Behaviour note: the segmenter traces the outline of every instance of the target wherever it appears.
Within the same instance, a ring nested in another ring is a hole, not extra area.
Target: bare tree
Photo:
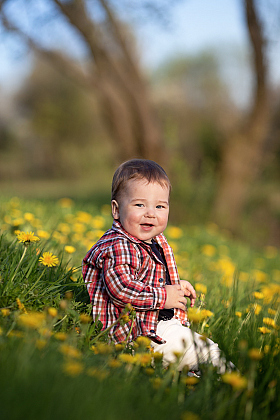
[[[255,180],[261,169],[264,155],[264,144],[267,137],[271,117],[270,113],[267,52],[267,44],[264,38],[264,28],[260,18],[255,0],[243,0],[246,19],[253,59],[253,67],[252,71],[254,78],[254,86],[253,97],[248,115],[244,119],[241,127],[237,127],[236,131],[230,134],[223,151],[220,175],[220,183],[214,209],[214,217],[218,223],[227,228],[234,230],[236,229],[245,204],[250,184]]]
[[[1,0],[0,5],[0,17],[5,30],[19,34],[32,49],[48,60],[65,75],[70,77],[84,88],[98,96],[103,112],[104,118],[112,139],[115,143],[117,156],[120,161],[133,157],[141,157],[156,160],[161,163],[164,158],[164,149],[162,139],[162,132],[149,98],[149,91],[139,65],[135,52],[135,46],[131,39],[131,34],[126,27],[118,18],[109,0],[99,0],[95,2],[99,8],[99,13],[94,14],[90,8],[91,2],[84,0],[45,0],[76,32],[88,50],[87,65],[88,71],[84,71],[83,67],[71,57],[71,45],[69,41],[69,56],[45,47],[38,41],[38,37],[31,35],[14,21],[9,11],[10,0]],[[26,1],[26,8],[30,10],[30,16],[32,16],[32,5]]]

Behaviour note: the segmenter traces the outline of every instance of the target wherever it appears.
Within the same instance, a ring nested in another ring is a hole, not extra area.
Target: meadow
[[[2,417],[6,419],[96,419],[117,420],[125,418],[162,420],[169,419],[192,420],[229,419],[278,419],[280,415],[280,338],[279,334],[280,272],[279,249],[271,246],[255,249],[232,238],[228,232],[222,231],[214,224],[203,226],[181,226],[169,225],[165,233],[174,251],[181,278],[188,280],[195,286],[198,297],[194,309],[189,309],[191,328],[218,343],[226,358],[236,365],[238,371],[219,375],[211,365],[200,365],[201,374],[199,378],[188,375],[187,369],[179,373],[175,364],[163,370],[160,355],[151,353],[149,340],[140,336],[135,343],[109,344],[98,320],[91,320],[91,307],[81,274],[81,262],[86,252],[112,223],[109,206],[96,207],[90,204],[81,205],[68,198],[57,200],[30,200],[14,198],[0,199],[0,392]],[[133,322],[133,308],[126,306],[119,322]]]

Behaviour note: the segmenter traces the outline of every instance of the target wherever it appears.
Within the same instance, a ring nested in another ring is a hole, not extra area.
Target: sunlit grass
[[[280,273],[279,250],[274,247],[267,247],[262,250],[253,250],[240,242],[233,241],[227,232],[222,231],[215,225],[185,227],[170,225],[165,233],[174,251],[181,277],[195,285],[198,297],[195,308],[189,312],[192,329],[218,342],[226,357],[237,366],[239,372],[229,373],[220,378],[211,366],[201,366],[202,375],[200,379],[188,377],[187,370],[178,375],[175,365],[162,370],[161,355],[151,353],[149,340],[140,338],[132,345],[107,343],[106,333],[100,333],[101,326],[98,320],[91,320],[88,297],[81,275],[81,262],[86,252],[112,224],[109,206],[80,208],[73,200],[66,198],[50,203],[15,198],[1,201],[0,214],[1,241],[0,246],[0,388],[3,399],[2,410],[4,417],[14,419],[25,417],[32,419],[85,418],[122,418],[126,415],[133,418],[224,419],[276,419],[280,408],[278,397],[280,378],[280,347],[279,326]],[[126,322],[133,318],[133,308],[127,308],[119,322]],[[17,404],[13,403],[17,394]]]

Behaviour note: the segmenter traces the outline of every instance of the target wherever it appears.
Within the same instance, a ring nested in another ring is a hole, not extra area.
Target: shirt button
[[[160,278],[159,281],[161,283],[165,280],[162,278]]]
[[[155,330],[151,329],[150,331],[151,333],[155,333]]]

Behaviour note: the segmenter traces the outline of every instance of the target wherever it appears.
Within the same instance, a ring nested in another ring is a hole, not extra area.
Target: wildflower
[[[158,390],[162,384],[162,382],[163,382],[161,378],[153,378],[151,381],[154,389]]]
[[[71,376],[78,376],[83,370],[83,364],[79,362],[75,362],[71,361],[64,364],[63,369],[65,373]]]
[[[186,385],[192,386],[198,383],[199,381],[199,379],[197,377],[193,376],[189,376],[182,378],[182,382]]]
[[[169,226],[167,230],[167,234],[170,238],[174,239],[178,239],[183,236],[183,232],[181,228],[173,226]]]
[[[238,311],[237,312],[236,310],[235,315],[240,318],[242,317],[242,312]]]
[[[136,361],[135,357],[133,355],[125,353],[123,353],[118,356],[118,357],[121,362],[128,364],[134,364]]]
[[[136,343],[141,347],[149,347],[151,342],[151,340],[147,337],[143,336],[139,336],[136,340]]]
[[[42,256],[39,259],[40,262],[44,265],[49,267],[53,267],[57,265],[58,265],[59,261],[58,259],[53,253],[49,252],[44,252]]]
[[[163,358],[163,354],[159,352],[154,352],[153,354],[153,358],[155,362],[161,362]]]
[[[58,332],[54,334],[54,336],[57,340],[61,341],[65,341],[67,338],[67,334],[63,332]]]
[[[8,308],[5,308],[1,309],[2,316],[5,317],[9,315],[10,314],[10,310]]]
[[[38,236],[43,239],[49,239],[50,235],[49,233],[43,230],[38,230],[37,233]]]
[[[37,339],[36,342],[36,347],[40,350],[41,350],[46,346],[47,342],[45,339]]]
[[[110,359],[108,362],[109,367],[113,368],[117,368],[121,366],[121,362],[119,360],[115,359]]]
[[[263,283],[267,281],[267,277],[268,277],[266,273],[260,270],[256,269],[252,271],[252,273],[256,281],[260,283]]]
[[[87,314],[82,313],[79,318],[81,323],[86,324],[91,322],[92,321],[92,317]]]
[[[211,311],[203,309],[204,310],[200,310],[197,308],[189,308],[188,313],[188,319],[194,323],[198,323],[213,315],[213,314]]]
[[[205,284],[199,283],[195,283],[195,288],[197,292],[201,292],[202,294],[206,294],[207,292],[207,286],[203,285]]]
[[[254,296],[255,299],[259,299],[260,300],[264,298],[264,297],[263,293],[259,292],[254,292],[253,296]]]
[[[78,211],[76,220],[82,223],[88,223],[90,222],[92,218],[91,214],[83,211]],[[101,227],[103,227],[102,225]]]
[[[72,202],[74,201],[69,198],[62,198],[58,201],[58,205],[63,208],[68,208],[73,206],[71,205],[75,204]]]
[[[27,313],[26,309],[24,305],[20,300],[19,298],[16,298],[16,300],[18,307],[20,310],[21,311],[25,313]]]
[[[248,351],[248,355],[252,360],[257,361],[261,360],[263,358],[263,354],[260,350],[256,348],[253,348]]]
[[[70,245],[66,245],[64,248],[66,253],[70,254],[74,253],[76,250],[76,248],[75,247]]]
[[[29,222],[32,222],[34,219],[34,215],[31,213],[28,212],[24,214],[24,219]]]
[[[99,229],[99,230],[104,228],[105,224],[105,219],[101,216],[97,216],[93,218],[92,223],[92,227],[95,229]]]
[[[78,349],[72,346],[65,344],[61,344],[60,349],[61,353],[65,355],[66,356],[73,358],[80,358],[82,354],[81,353]]]
[[[266,327],[262,326],[264,327],[259,327],[258,329],[262,334],[266,334],[271,333],[271,330]]]
[[[51,307],[49,308],[48,309],[48,313],[52,318],[53,316],[53,318],[57,316],[58,313],[56,308]]]
[[[216,248],[213,245],[207,244],[205,245],[201,248],[201,252],[205,255],[210,257],[214,256],[216,252]]]
[[[151,367],[149,367],[145,369],[145,373],[149,376],[152,376],[155,372],[153,368]]]
[[[44,313],[34,312],[31,312],[27,313],[19,315],[18,320],[20,324],[29,328],[36,329],[40,328],[45,322],[45,315]]]
[[[268,313],[271,315],[275,316],[277,312],[277,311],[271,308],[268,308]]]
[[[230,373],[225,373],[222,377],[223,382],[224,382],[231,385],[234,390],[241,390],[246,388],[247,386],[247,379],[239,374],[240,373],[232,372]]]
[[[17,236],[18,241],[24,243],[24,245],[27,245],[31,243],[39,241],[41,239],[37,236],[35,236],[33,232],[26,233],[24,232],[20,232]]]
[[[113,347],[108,344],[99,342],[101,343],[98,343],[94,346],[92,346],[93,351],[94,349],[95,354],[101,354],[105,355],[110,354],[113,352]]]
[[[264,317],[263,319],[263,323],[276,329],[277,327],[277,326],[274,319],[273,319],[269,317]]]

